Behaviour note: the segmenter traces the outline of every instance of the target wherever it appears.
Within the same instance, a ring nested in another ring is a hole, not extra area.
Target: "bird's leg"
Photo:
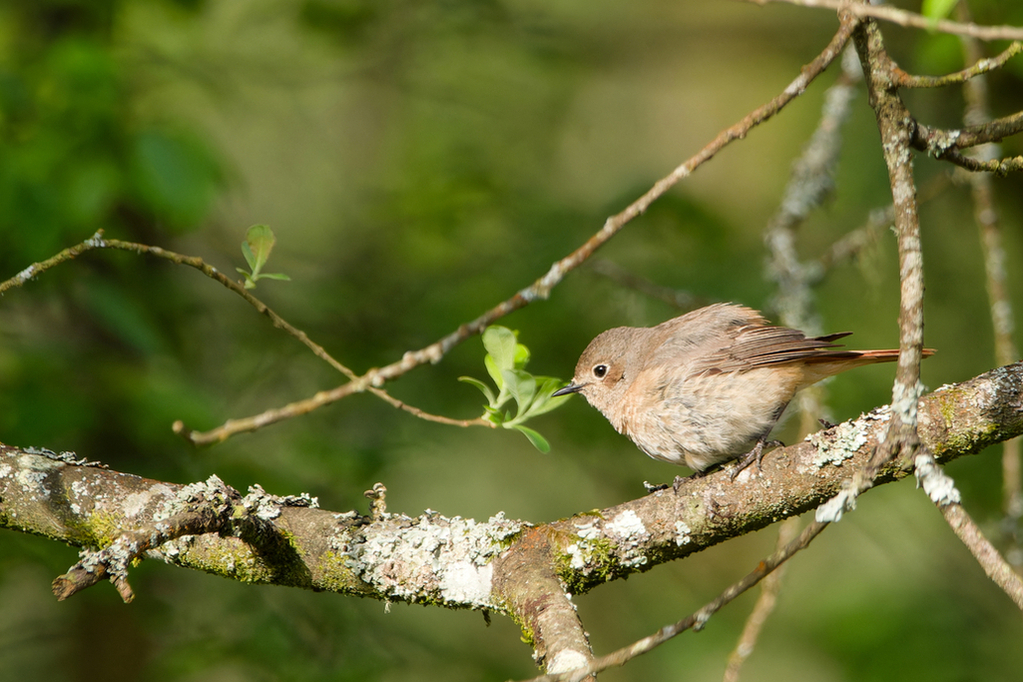
[[[837,425],[822,418],[819,418],[818,421],[824,429],[828,429],[832,428]]]
[[[766,449],[775,447],[784,446],[783,442],[776,440],[768,440],[766,434],[759,439],[754,447],[747,453],[738,459],[737,463],[730,475],[730,479],[734,481],[737,475],[756,460],[758,470],[762,470],[762,462]]]
[[[765,448],[771,448],[785,445],[781,441],[773,440],[768,440],[768,436],[781,417],[789,403],[786,402],[777,409],[769,426],[758,439],[754,447],[739,459],[730,476],[730,480],[734,481],[738,474],[750,465],[753,461],[757,462],[758,470],[762,470],[762,461],[765,454]]]

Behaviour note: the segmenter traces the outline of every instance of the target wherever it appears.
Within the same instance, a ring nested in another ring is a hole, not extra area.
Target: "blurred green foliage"
[[[259,297],[356,371],[387,364],[434,341],[526,286],[727,125],[779,92],[830,38],[836,23],[829,12],[717,2],[562,3],[323,0],[11,0],[0,4],[0,278],[6,278],[97,231],[201,256],[225,273],[247,264],[237,250],[249,224],[274,225],[273,266],[293,279],[258,287]],[[545,456],[503,430],[457,428],[423,422],[365,395],[198,453],[170,433],[173,419],[202,429],[335,387],[342,379],[230,293],[193,271],[127,254],[92,252],[39,277],[0,299],[0,441],[70,450],[140,475],[186,483],[217,473],[239,489],[258,482],[275,494],[316,494],[327,509],[366,509],[361,492],[384,480],[393,510],[547,520],[637,497],[643,480],[669,481],[678,470],[645,457],[580,400],[535,420],[553,449]],[[529,676],[534,669],[513,625],[500,617],[487,629],[476,614],[422,609],[278,589],[256,589],[146,561],[132,573],[138,599],[127,608],[103,585],[57,605],[48,583],[75,561],[75,551],[5,531],[0,548],[0,670],[12,679],[225,680],[503,679]],[[880,488],[791,565],[779,609],[746,670],[749,680],[1012,679],[1021,667],[1019,613],[992,587],[920,492],[905,484]],[[763,228],[775,210],[791,164],[814,125],[830,72],[776,118],[713,160],[630,225],[597,255],[659,285],[760,307],[774,295],[763,276]],[[921,157],[917,163],[923,202],[928,344],[941,351],[923,367],[930,386],[971,377],[993,364],[983,266],[966,188],[948,180],[945,165]],[[622,645],[694,609],[751,568],[775,543],[772,529],[575,599],[599,652]],[[680,311],[583,267],[542,300],[506,319],[528,341],[537,374],[567,377],[588,340],[609,326],[659,323]],[[855,330],[854,347],[889,347],[897,342],[898,270],[893,237],[883,230],[852,266],[836,267],[817,292],[826,331]],[[849,121],[834,201],[811,219],[800,234],[800,253],[812,259],[890,200],[872,116],[860,96]],[[604,676],[609,680],[718,679],[753,597],[714,618],[705,631]],[[431,412],[464,419],[478,415],[479,401],[453,379],[479,373],[480,345],[472,341],[387,387],[401,400]],[[951,465],[971,512],[998,535],[1001,472],[994,452]],[[886,28],[892,53],[907,71],[934,73],[963,67],[955,38]],[[880,366],[837,378],[829,387],[832,417],[842,420],[888,400],[892,371]],[[1023,263],[1020,178],[995,181],[1009,264]],[[958,126],[963,103],[955,88],[906,95],[924,122]],[[988,79],[995,116],[1023,109],[1020,58]],[[1020,4],[984,0],[970,3],[980,24],[1023,23]],[[1010,292],[1018,315],[1023,302],[1018,268],[1009,267]],[[1018,140],[1006,140],[1005,154],[1022,153]]]

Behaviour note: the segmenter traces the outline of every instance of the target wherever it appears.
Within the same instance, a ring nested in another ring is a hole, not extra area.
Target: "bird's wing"
[[[807,338],[801,331],[785,327],[764,325],[742,327],[732,339],[730,344],[708,354],[697,371],[717,370],[723,372],[736,371],[771,365],[795,362],[821,362],[856,357],[856,352],[836,349],[841,347],[833,342],[848,335],[849,331],[820,337]]]

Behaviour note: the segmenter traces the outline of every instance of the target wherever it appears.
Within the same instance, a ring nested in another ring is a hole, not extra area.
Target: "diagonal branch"
[[[961,497],[952,480],[936,465],[933,455],[923,447],[915,459],[915,474],[920,485],[939,509],[954,532],[972,553],[987,575],[1023,610],[1023,581],[986,537],[960,503]]]
[[[419,365],[438,362],[455,346],[473,335],[481,333],[488,325],[536,300],[545,299],[566,274],[580,265],[632,220],[643,213],[658,198],[733,141],[743,138],[755,127],[772,117],[791,101],[803,93],[806,87],[838,57],[856,25],[855,20],[842,21],[838,31],[824,50],[812,61],[801,69],[801,73],[777,96],[720,133],[700,151],[657,182],[645,193],[621,212],[608,218],[602,228],[574,251],[552,265],[546,274],[511,297],[432,344],[419,350],[406,352],[401,359],[382,368],[372,370],[339,387],[318,393],[313,397],[249,417],[231,420],[216,428],[206,432],[183,431],[195,445],[204,445],[220,442],[239,433],[252,431],[300,413],[304,413],[374,387],[378,387]]]

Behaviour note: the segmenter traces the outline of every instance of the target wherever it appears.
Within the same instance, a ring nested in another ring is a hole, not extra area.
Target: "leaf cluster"
[[[473,385],[483,393],[487,400],[482,418],[503,428],[519,430],[540,452],[547,453],[550,449],[549,443],[539,432],[523,425],[527,420],[554,410],[565,402],[570,396],[552,396],[554,392],[566,385],[564,381],[553,377],[535,376],[524,370],[530,358],[530,349],[517,341],[517,333],[501,326],[489,326],[481,336],[487,353],[483,361],[491,378],[498,389],[496,393],[489,385],[475,378],[463,376],[459,380]],[[515,413],[504,407],[512,400],[516,405]]]

